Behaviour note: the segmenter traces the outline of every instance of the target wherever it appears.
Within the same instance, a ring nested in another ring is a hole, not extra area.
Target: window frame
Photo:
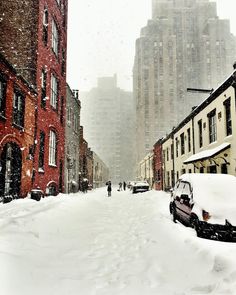
[[[56,76],[55,76],[53,72],[51,75],[51,91],[50,100],[50,104],[53,108],[57,110],[58,106],[59,87],[59,81]]]
[[[24,124],[25,108],[25,97],[22,93],[22,92],[17,89],[14,89],[13,96],[13,115],[12,120],[13,118],[13,125],[19,128],[24,128]]]
[[[58,57],[59,53],[59,30],[56,22],[52,17],[52,30],[51,34],[52,40],[52,49],[56,56]]]
[[[202,119],[198,121],[198,133],[199,137],[198,135],[199,144],[199,148],[201,148],[203,145],[203,126]]]
[[[217,126],[216,113],[216,109],[213,110],[209,113],[208,113],[207,117],[208,115],[209,135],[209,143],[211,143],[216,142],[217,138]]]
[[[47,46],[48,42],[48,25],[49,21],[48,23],[49,17],[48,10],[45,6],[43,13],[43,26],[42,31],[43,29],[42,35],[42,39],[45,46]]]
[[[181,155],[184,155],[185,153],[185,143],[184,132],[180,134],[180,139],[181,151]]]
[[[40,135],[39,150],[39,157],[38,168],[44,170],[44,160],[45,144],[45,137],[46,139],[45,133],[44,131],[40,131]]]
[[[229,99],[225,100],[223,104],[224,104],[225,112],[225,126],[226,136],[232,135],[232,124],[231,107],[231,98],[227,98]]]
[[[48,162],[50,166],[52,166],[56,167],[57,161],[57,135],[55,131],[54,130],[50,130],[49,133],[49,155]]]

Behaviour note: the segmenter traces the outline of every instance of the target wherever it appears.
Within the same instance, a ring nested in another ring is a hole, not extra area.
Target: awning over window
[[[215,156],[221,152],[225,150],[230,147],[230,143],[222,143],[222,144],[218,146],[215,148],[206,150],[193,155],[188,158],[188,159],[184,161],[184,164],[193,163],[199,161],[199,160],[203,160],[214,157]]]

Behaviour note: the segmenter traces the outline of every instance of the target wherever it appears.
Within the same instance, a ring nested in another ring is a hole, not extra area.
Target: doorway
[[[14,142],[10,142],[4,145],[0,158],[0,196],[3,197],[7,196],[11,196],[14,198],[19,198],[20,196],[21,181],[22,159],[22,155],[20,147]]]

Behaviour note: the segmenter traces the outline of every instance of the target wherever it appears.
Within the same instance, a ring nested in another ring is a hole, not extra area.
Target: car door
[[[191,188],[189,183],[185,181],[180,181],[180,183],[176,191],[175,203],[176,205],[176,211],[177,215],[181,218],[181,220],[188,223],[190,218],[191,210],[191,201],[190,203],[191,197]]]

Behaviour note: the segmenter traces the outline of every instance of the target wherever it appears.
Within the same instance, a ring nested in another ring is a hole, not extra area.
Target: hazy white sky
[[[88,90],[96,86],[97,81],[97,77],[106,76],[111,76],[116,72],[118,76],[118,86],[123,89],[128,90],[132,90],[132,69],[134,60],[135,46],[135,40],[139,37],[141,27],[145,26],[147,22],[151,17],[151,0],[69,0],[68,33],[68,61],[67,80],[72,89],[78,89],[82,91]],[[236,7],[236,0],[217,0],[217,10],[220,18],[226,18],[230,19],[231,25],[231,30],[236,36],[236,19],[235,15]]]

